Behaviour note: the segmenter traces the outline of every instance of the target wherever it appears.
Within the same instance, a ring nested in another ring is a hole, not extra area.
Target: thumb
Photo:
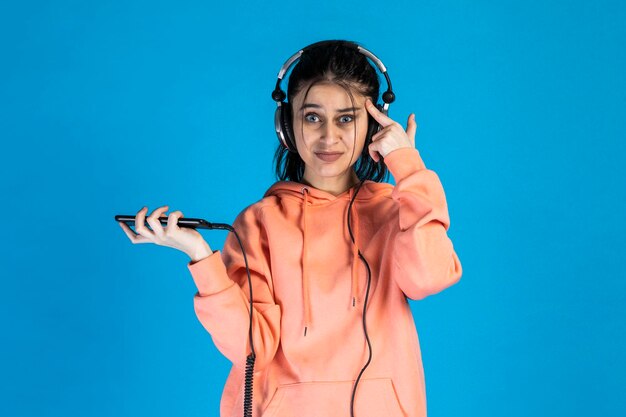
[[[411,141],[412,144],[415,145],[415,136],[417,127],[417,123],[415,121],[415,114],[411,113],[408,118],[406,131],[407,135]]]

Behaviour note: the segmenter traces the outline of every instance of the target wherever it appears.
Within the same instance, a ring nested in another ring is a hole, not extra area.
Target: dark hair
[[[315,43],[307,47],[294,67],[289,77],[287,95],[288,101],[287,105],[291,106],[293,98],[308,84],[306,95],[312,86],[321,82],[332,82],[344,88],[354,103],[352,90],[370,98],[373,103],[377,103],[378,99],[380,84],[376,70],[363,54],[358,51],[356,43],[342,40],[328,40]],[[304,174],[305,163],[297,152],[290,152],[280,141],[274,157],[277,179],[301,182]],[[369,180],[380,182],[386,179],[388,175],[388,170],[382,159],[376,163],[369,154],[368,147],[372,139],[368,137],[365,143],[361,155],[353,167],[359,180]],[[368,123],[375,122],[368,113]],[[297,114],[292,111],[292,115]]]

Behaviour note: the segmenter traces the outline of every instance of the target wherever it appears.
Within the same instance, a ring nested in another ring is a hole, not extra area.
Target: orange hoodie
[[[460,280],[462,272],[460,261],[447,234],[450,223],[444,191],[437,174],[426,168],[417,149],[401,148],[391,152],[384,159],[397,185],[366,181],[357,194],[350,216],[356,246],[352,243],[346,221],[349,204],[356,187],[337,196],[296,182],[276,182],[266,193],[263,199],[242,210],[233,225],[241,237],[246,251],[253,284],[253,339],[257,357],[254,378],[253,413],[254,417],[349,417],[353,384],[369,356],[362,322],[367,283],[367,271],[356,250],[361,250],[371,269],[371,285],[366,311],[367,331],[372,347],[372,359],[358,384],[354,404],[355,417],[426,417],[425,381],[418,337],[407,298],[420,299],[443,290]],[[189,262],[188,267],[198,289],[193,301],[196,313],[218,349],[234,364],[224,387],[220,417],[237,417],[243,415],[244,373],[246,356],[250,351],[248,336],[249,319],[248,280],[240,248],[233,234],[229,232],[223,249],[197,262]]]

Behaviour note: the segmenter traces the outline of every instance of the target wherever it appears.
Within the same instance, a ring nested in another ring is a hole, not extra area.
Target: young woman
[[[289,78],[287,101],[277,91],[273,95],[287,122],[276,122],[284,136],[275,156],[279,181],[272,185],[261,200],[242,210],[233,225],[243,240],[252,281],[252,343],[256,356],[252,411],[255,416],[272,417],[297,416],[426,417],[426,396],[419,341],[407,298],[420,299],[449,287],[460,279],[463,270],[447,233],[450,223],[443,187],[436,173],[426,168],[415,145],[416,122],[413,114],[409,115],[406,130],[377,107],[379,83],[375,68],[355,42],[325,41],[305,47]],[[181,211],[170,212],[165,229],[157,220],[169,209],[168,205],[155,209],[146,219],[146,206],[136,214],[136,234],[123,223],[119,223],[133,243],[153,243],[182,250],[192,258],[187,266],[198,289],[194,297],[195,312],[217,347],[234,364],[222,394],[221,417],[241,416],[244,398],[244,367],[252,346],[249,342],[250,308],[248,277],[242,252],[232,232],[228,235],[223,250],[213,251],[196,230],[177,227]],[[396,186],[384,182],[388,169],[394,177]],[[378,122],[381,130],[368,130]]]

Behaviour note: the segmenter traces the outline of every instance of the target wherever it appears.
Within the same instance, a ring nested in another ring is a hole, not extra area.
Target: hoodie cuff
[[[212,254],[207,257],[195,262],[189,261],[187,266],[198,289],[199,295],[204,296],[211,295],[220,292],[235,284],[229,277],[227,273],[226,267],[223,262],[221,256],[221,251],[215,250]]]
[[[399,148],[392,151],[383,159],[385,163],[397,183],[410,175],[414,172],[419,170],[426,169],[425,165],[418,150],[415,148]]]

